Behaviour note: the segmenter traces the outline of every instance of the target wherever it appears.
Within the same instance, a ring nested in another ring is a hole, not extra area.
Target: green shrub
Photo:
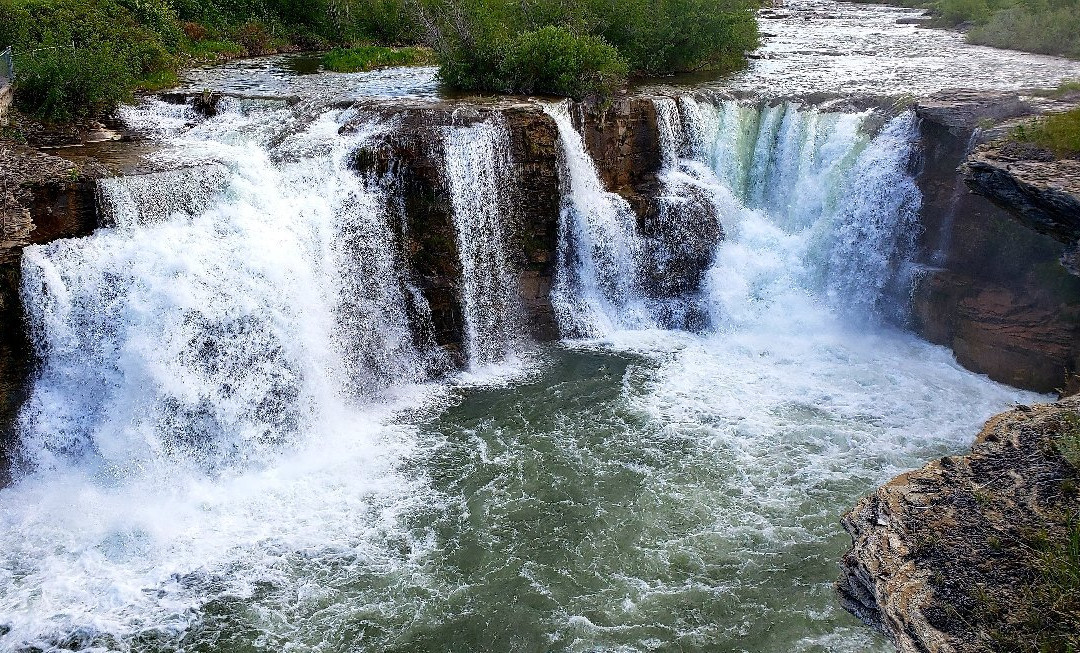
[[[346,49],[337,49],[327,53],[322,58],[322,65],[328,70],[336,72],[356,72],[372,70],[380,67],[419,65],[434,63],[434,55],[429,49],[416,47],[394,48],[375,46],[361,46],[356,48]]]
[[[967,40],[972,43],[1033,52],[1080,58],[1080,0],[937,0],[926,4],[937,13],[939,23],[950,26],[966,23],[973,25],[967,33]]]
[[[1080,109],[1075,109],[1070,111],[1046,116],[1026,125],[1020,126],[1013,130],[1012,137],[1018,141],[1030,143],[1052,151],[1061,156],[1068,156],[1080,154]]]
[[[52,121],[66,121],[109,112],[119,103],[129,98],[134,82],[124,57],[106,45],[74,50],[64,46],[39,51],[19,59],[16,99],[20,108],[39,117]]]
[[[1053,54],[1080,58],[1080,6],[1070,8],[1040,9],[1020,5],[996,11],[984,24],[977,25],[968,33],[968,40],[973,43],[1046,54]]]
[[[501,76],[508,90],[525,93],[540,93],[579,98],[589,95],[610,95],[626,78],[629,66],[617,50],[600,37],[575,35],[565,27],[548,26],[518,35],[510,44],[501,65]]]
[[[744,52],[757,45],[756,0],[584,0],[572,3],[556,0],[422,0],[421,21],[430,27],[428,38],[439,56],[442,78],[451,86],[466,89],[506,91],[539,91],[577,95],[598,91],[609,92],[620,77],[670,74],[708,68],[722,68],[744,61]],[[569,47],[569,54],[550,64],[543,59],[552,48]],[[567,80],[575,71],[584,77],[572,83]]]

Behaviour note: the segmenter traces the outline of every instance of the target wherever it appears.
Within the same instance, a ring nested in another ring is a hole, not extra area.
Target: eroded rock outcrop
[[[913,327],[923,338],[952,348],[959,362],[969,369],[1017,387],[1049,393],[1063,386],[1068,374],[1080,368],[1080,282],[1059,263],[1067,248],[1062,242],[1018,219],[1010,210],[984,196],[970,192],[958,169],[983,137],[995,134],[990,124],[1039,112],[1042,106],[1013,94],[957,92],[939,95],[919,103],[916,110],[920,117],[922,168],[917,179],[924,197],[919,259],[923,266],[913,293]]]
[[[985,144],[979,147],[969,156],[964,166],[965,181],[975,191],[1011,211],[1025,224],[1036,231],[1052,237],[1069,247],[1062,262],[1070,272],[1080,276],[1080,261],[1077,257],[1077,246],[1080,241],[1080,160],[1055,158],[1051,153],[1015,142]]]
[[[558,135],[554,123],[533,104],[495,103],[488,105],[458,105],[406,107],[396,106],[378,110],[396,126],[371,146],[356,153],[355,168],[375,172],[396,187],[390,195],[401,202],[399,218],[404,222],[403,242],[399,244],[417,284],[431,310],[434,341],[450,351],[460,353],[464,337],[464,319],[461,311],[462,295],[462,272],[458,254],[449,183],[445,173],[442,131],[450,127],[464,127],[490,120],[505,122],[516,182],[507,189],[509,205],[506,217],[512,267],[520,271],[520,289],[528,324],[535,339],[550,340],[558,336],[549,296],[554,270],[560,200],[558,162]]]
[[[1080,400],[1072,399],[1036,407],[1021,406],[991,419],[980,433],[970,455],[941,458],[916,471],[899,476],[862,501],[842,519],[853,546],[841,561],[842,573],[836,588],[845,608],[889,637],[902,653],[961,653],[991,650],[994,640],[1024,630],[1031,606],[1030,588],[1040,580],[1039,552],[1066,536],[1070,512],[1078,505],[1077,487],[1080,471],[1066,460],[1060,445],[1062,436],[1074,436],[1080,420]]]

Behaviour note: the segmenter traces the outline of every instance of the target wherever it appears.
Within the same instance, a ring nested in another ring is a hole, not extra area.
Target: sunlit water
[[[830,586],[847,543],[838,518],[859,496],[901,471],[967,447],[982,420],[1014,403],[1039,399],[960,369],[949,353],[901,330],[905,265],[919,199],[911,181],[912,115],[830,114],[807,107],[679,99],[658,101],[665,128],[663,190],[671,208],[688,195],[702,196],[725,231],[699,293],[677,299],[705,317],[700,333],[661,328],[671,304],[642,297],[641,270],[657,260],[656,243],[635,234],[621,202],[604,190],[563,105],[544,106],[560,127],[564,202],[555,300],[564,334],[589,338],[539,346],[515,338],[503,245],[490,195],[510,173],[498,122],[443,133],[461,259],[475,267],[469,312],[470,370],[455,376],[436,347],[411,335],[430,319],[401,260],[393,181],[352,172],[351,152],[396,127],[394,120],[351,109],[318,109],[306,102],[229,100],[218,117],[202,123],[184,108],[151,102],[124,117],[162,142],[155,157],[196,167],[107,185],[103,192],[114,224],[92,236],[27,249],[23,293],[43,366],[22,416],[19,481],[0,492],[0,650],[129,651],[887,651],[889,645],[838,608]],[[330,90],[353,94],[352,77]]]
[[[1080,78],[1079,61],[966,44],[962,33],[950,30],[930,29],[897,21],[920,18],[925,12],[881,5],[821,0],[793,0],[776,7],[775,15],[782,17],[759,20],[763,43],[745,71],[719,80],[696,80],[695,87],[776,96],[790,96],[825,93],[895,96],[909,94],[920,96],[946,89],[1012,90],[1056,86],[1063,80]]]

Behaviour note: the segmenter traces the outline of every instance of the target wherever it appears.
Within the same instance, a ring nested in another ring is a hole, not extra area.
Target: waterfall
[[[99,465],[120,477],[187,464],[206,470],[263,463],[282,447],[333,419],[341,404],[357,401],[393,384],[421,381],[439,362],[433,350],[413,342],[414,297],[399,261],[399,249],[384,183],[357,175],[349,166],[351,152],[376,133],[392,127],[373,121],[355,133],[338,134],[352,113],[332,110],[302,121],[306,126],[283,134],[245,127],[266,124],[280,108],[232,110],[185,133],[173,142],[194,160],[213,160],[214,164],[103,185],[103,207],[113,211],[115,225],[86,238],[28,248],[24,255],[22,295],[42,368],[20,418],[23,463],[46,468],[70,463]]]
[[[654,324],[644,303],[640,282],[641,261],[644,244],[637,230],[635,214],[626,200],[617,194],[606,191],[582,138],[574,126],[568,102],[544,106],[544,110],[556,122],[562,148],[561,158],[563,203],[561,211],[557,270],[552,292],[552,301],[563,336],[597,338],[623,328],[646,328]]]
[[[136,225],[164,221],[181,213],[189,217],[202,213],[225,187],[228,180],[228,169],[218,163],[159,172],[102,179],[97,184],[98,201],[105,224],[118,227],[132,227]]]
[[[593,164],[564,107],[547,108],[559,125],[568,177],[558,280],[554,297],[565,313],[591,315],[588,325],[606,324],[608,329],[631,329],[651,325],[681,328],[709,325],[722,329],[769,310],[783,310],[812,297],[834,311],[862,320],[903,319],[905,272],[917,232],[921,196],[914,181],[911,162],[916,136],[914,115],[905,112],[880,127],[874,112],[836,113],[790,103],[768,106],[685,97],[654,99],[663,165],[657,214],[639,227],[624,200],[603,190]],[[628,305],[647,317],[636,323],[619,317]],[[697,306],[705,306],[706,318],[696,318]],[[592,336],[605,329],[576,329]]]
[[[681,122],[685,127],[686,159],[708,166],[737,203],[722,220],[730,233],[709,279],[715,307],[724,306],[728,316],[765,303],[769,297],[786,295],[786,291],[815,294],[834,310],[861,319],[879,319],[896,313],[896,299],[885,292],[896,282],[912,252],[921,201],[911,164],[916,135],[915,118],[909,111],[890,119],[878,130],[872,112],[833,113],[789,103],[761,108],[730,100],[711,105],[688,97],[679,102]],[[759,255],[734,265],[722,255],[749,246]],[[743,288],[738,307],[727,301],[732,288]],[[777,283],[786,287],[785,293],[774,295],[765,288],[777,291]]]
[[[494,119],[466,127],[451,127],[444,130],[444,174],[449,186],[453,209],[453,218],[462,273],[462,302],[465,320],[465,349],[469,366],[476,367],[499,362],[512,352],[514,344],[520,340],[523,326],[517,276],[512,270],[507,249],[507,230],[511,222],[508,192],[515,184],[506,125]]]

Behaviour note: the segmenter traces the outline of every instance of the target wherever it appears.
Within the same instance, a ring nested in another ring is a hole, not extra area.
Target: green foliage
[[[973,43],[1076,58],[1080,58],[1080,0],[938,0],[930,5],[946,25],[973,24],[967,35],[968,41]]]
[[[20,61],[17,101],[20,107],[51,120],[64,121],[105,112],[130,96],[134,81],[122,55],[107,45],[97,45],[73,51],[70,47],[59,47],[34,53]]]
[[[336,72],[352,72],[367,71],[382,67],[395,66],[421,65],[434,63],[434,55],[429,49],[417,47],[393,48],[378,46],[361,46],[356,48],[346,49],[336,49],[323,55],[322,64],[326,69]]]
[[[1065,424],[1056,444],[1059,450],[1068,462],[1074,467],[1080,470],[1080,414],[1070,412],[1065,415]]]
[[[1080,108],[1066,112],[1048,115],[1033,122],[1016,128],[1012,133],[1012,138],[1018,141],[1030,143],[1054,152],[1059,156],[1070,156],[1080,154]]]
[[[588,95],[610,95],[626,77],[629,68],[618,51],[603,39],[595,36],[577,36],[565,27],[548,26],[520,34],[511,43],[502,62],[502,76],[508,89],[528,93],[540,93],[581,98]]]
[[[380,66],[427,62],[422,50],[372,49],[374,45],[431,45],[440,64],[442,77],[449,85],[466,90],[541,93],[573,96],[608,95],[631,76],[661,75],[707,68],[721,69],[744,62],[743,53],[758,43],[754,13],[759,0],[396,0],[0,0],[0,45],[12,44],[15,50],[17,103],[25,111],[45,121],[65,121],[109,112],[139,89],[155,90],[176,82],[178,71],[191,64],[292,49],[337,49],[326,56],[326,66],[335,70],[362,70]]]
[[[421,21],[429,27],[429,39],[439,56],[443,79],[457,88],[511,92],[545,92],[578,96],[593,93],[606,94],[631,76],[662,75],[708,68],[724,68],[744,61],[743,53],[757,45],[757,27],[754,15],[756,0],[583,0],[571,3],[561,0],[422,0]]]

